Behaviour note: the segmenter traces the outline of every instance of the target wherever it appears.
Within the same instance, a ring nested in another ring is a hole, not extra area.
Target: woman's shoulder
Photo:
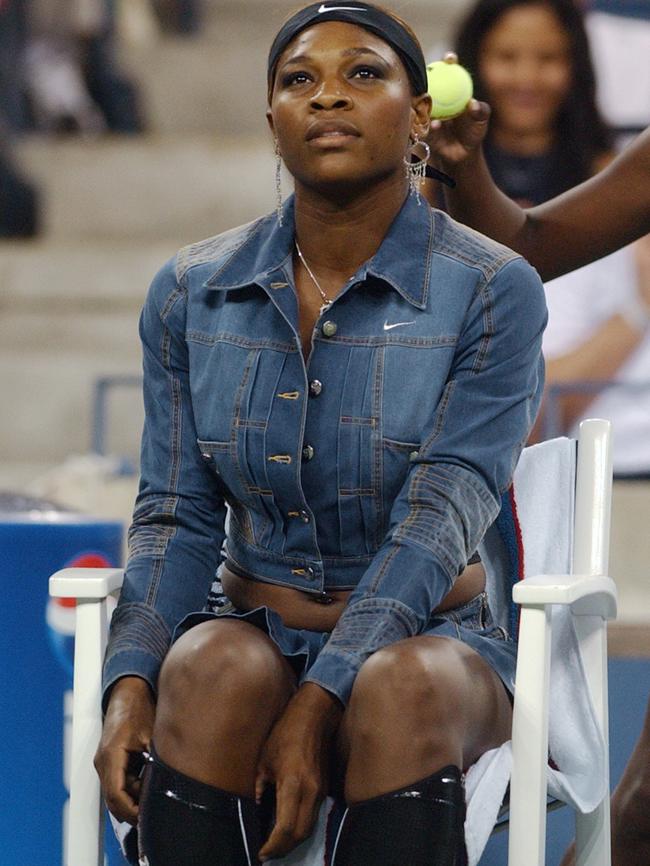
[[[488,282],[506,264],[516,259],[523,260],[519,253],[467,226],[458,222],[443,211],[434,210],[435,233],[434,238],[434,252],[448,260],[455,260],[459,265],[478,270]]]
[[[230,259],[253,235],[266,218],[262,217],[255,220],[206,239],[184,246],[160,267],[150,284],[145,303],[146,308],[156,309],[162,320],[166,320],[172,312],[184,306],[191,288],[201,286],[227,263]],[[195,278],[190,281],[188,275],[190,271]]]
[[[203,266],[214,269],[218,269],[223,264],[249,240],[269,217],[267,215],[233,228],[211,237],[185,246],[178,251],[174,259],[175,275],[178,282],[182,284],[190,270]]]

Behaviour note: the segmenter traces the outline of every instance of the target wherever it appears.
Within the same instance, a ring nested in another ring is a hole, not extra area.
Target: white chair
[[[610,423],[602,420],[583,421],[579,437],[575,488],[570,484],[572,503],[574,492],[572,573],[531,576],[515,585],[513,596],[521,611],[512,740],[513,764],[510,789],[509,866],[545,866],[547,787],[550,650],[553,605],[566,606],[573,614],[588,685],[602,733],[607,744],[606,620],[616,615],[616,587],[607,575],[611,489]],[[119,591],[123,575],[120,569],[65,569],[50,577],[50,595],[77,599],[71,781],[66,866],[101,866],[103,840],[99,783],[93,767],[93,757],[101,735],[100,689],[102,660],[107,638],[107,599]],[[592,813],[576,815],[577,866],[610,866],[609,800],[607,795]]]

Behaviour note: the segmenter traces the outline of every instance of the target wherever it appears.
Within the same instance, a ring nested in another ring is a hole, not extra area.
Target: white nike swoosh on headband
[[[386,319],[382,328],[387,331],[396,327],[415,324],[415,321],[404,322],[400,322],[389,324]]]
[[[322,3],[318,10],[319,15],[320,14],[331,11],[369,11],[365,8],[361,7],[345,7],[339,6],[329,7]]]

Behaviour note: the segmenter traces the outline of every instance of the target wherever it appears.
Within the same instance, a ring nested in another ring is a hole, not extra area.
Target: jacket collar
[[[410,194],[390,227],[376,255],[363,265],[354,277],[357,281],[372,276],[388,284],[413,306],[424,310],[427,302],[434,234],[434,213],[424,200],[419,206],[415,196]],[[294,197],[290,196],[283,205],[283,226],[278,225],[275,213],[270,214],[255,223],[243,241],[209,278],[204,285],[212,290],[232,290],[254,285],[267,286],[269,282],[292,258],[294,238]]]

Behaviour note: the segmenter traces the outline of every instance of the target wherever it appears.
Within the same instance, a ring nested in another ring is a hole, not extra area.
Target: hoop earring
[[[275,175],[276,203],[276,213],[278,225],[282,228],[283,221],[281,175],[282,160],[280,152],[278,140],[275,138],[275,160],[276,158]]]
[[[421,185],[426,176],[426,169],[430,154],[430,149],[427,143],[415,136],[410,148],[409,155],[404,158],[404,162],[409,186],[410,194],[415,194],[418,205],[421,205],[420,192]],[[415,152],[418,146],[424,149],[424,155],[418,158]]]

